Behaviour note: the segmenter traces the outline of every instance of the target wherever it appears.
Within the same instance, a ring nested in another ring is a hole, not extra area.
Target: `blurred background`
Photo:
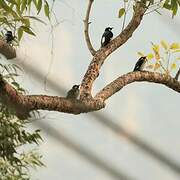
[[[61,180],[112,180],[116,179],[139,180],[180,180],[180,122],[179,113],[180,99],[178,93],[162,85],[152,84],[143,82],[141,83],[134,83],[129,85],[107,100],[105,109],[97,112],[78,115],[72,115],[56,112],[41,111],[42,118],[36,120],[30,125],[32,129],[41,128],[44,140],[40,147],[40,153],[42,153],[44,162],[46,167],[33,171],[33,175],[32,179],[47,180],[52,179]],[[88,1],[76,0],[56,0],[54,6],[54,10],[59,23],[54,27],[37,23],[35,25],[37,37],[25,37],[18,48],[18,57],[15,62],[24,68],[24,73],[20,81],[30,94],[44,94],[61,96],[65,96],[67,91],[75,84],[79,84],[92,58],[86,46],[83,31],[83,21],[86,11]],[[163,39],[170,43],[175,42],[179,42],[180,22],[180,13],[172,19],[169,11],[161,10],[162,15],[155,13],[145,15],[140,26],[126,44],[125,44],[110,56],[103,66],[99,76],[94,85],[93,92],[94,94],[108,83],[120,76],[132,70],[138,58],[137,53],[139,51],[149,54],[151,47],[151,42],[158,43]],[[110,26],[114,27],[113,32],[115,37],[121,31],[122,25],[122,19],[118,19],[118,11],[122,7],[122,3],[118,0],[113,1],[107,0],[94,2],[91,14],[90,34],[94,48],[99,49],[101,37],[104,31],[105,27]],[[130,19],[129,15],[126,22]]]

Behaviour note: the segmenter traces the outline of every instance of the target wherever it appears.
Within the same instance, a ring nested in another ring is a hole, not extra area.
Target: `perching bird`
[[[113,36],[113,34],[111,30],[114,28],[111,27],[107,27],[104,32],[101,39],[101,47],[105,47],[111,40]]]
[[[14,37],[12,33],[12,31],[7,31],[5,35],[5,39],[7,43],[11,43],[14,39]]]
[[[140,57],[138,61],[136,63],[133,71],[142,71],[144,67],[147,60],[147,57],[145,56],[141,57]]]
[[[70,89],[67,93],[67,94],[66,98],[71,99],[77,99],[79,95],[79,86],[81,85],[73,85],[72,89]]]

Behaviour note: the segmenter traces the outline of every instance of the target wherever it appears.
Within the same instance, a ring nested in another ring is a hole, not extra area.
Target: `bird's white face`
[[[75,85],[74,84],[73,89],[79,89],[79,85]]]
[[[110,31],[114,28],[109,27],[104,30],[106,31]]]

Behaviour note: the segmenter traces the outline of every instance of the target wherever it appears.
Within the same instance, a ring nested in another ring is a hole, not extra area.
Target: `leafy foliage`
[[[180,0],[165,0],[164,4],[163,5],[164,8],[172,11],[172,15],[175,16],[176,15],[178,10],[178,6],[180,6]]]
[[[4,105],[0,103],[0,174],[1,180],[26,180],[30,179],[29,168],[34,168],[38,166],[42,166],[43,164],[41,161],[41,156],[31,148],[32,150],[28,152],[23,151],[24,145],[38,145],[42,139],[40,135],[40,130],[36,130],[33,132],[28,131],[26,125],[31,120],[21,120],[16,117],[13,112]],[[18,75],[18,73],[21,69],[17,65],[13,64],[4,65],[0,63],[0,70],[3,77],[5,79],[9,82],[18,90],[24,93],[25,92],[23,88],[21,88],[19,84],[15,79]]]
[[[152,53],[147,54],[148,64],[146,67],[148,69],[152,69],[153,71],[157,71],[168,74],[168,75],[171,74],[171,75],[177,71],[177,67],[179,66],[180,54],[180,43],[178,43],[174,42],[170,44],[163,40],[159,43],[161,44],[156,44],[152,43]],[[141,56],[145,56],[142,52],[137,53]]]
[[[147,8],[147,12],[145,13],[149,14],[147,13],[158,12],[156,13],[161,14],[158,10],[163,8],[168,10],[171,11],[172,11],[172,17],[173,17],[177,14],[178,10],[178,8],[180,5],[180,0],[142,0],[138,1],[138,2],[142,4],[142,6],[146,7]],[[131,8],[131,6],[134,11],[135,11],[135,2],[137,2],[137,1],[123,0],[123,7],[119,9],[118,16],[120,18],[126,15],[127,13]]]
[[[24,33],[24,32],[29,34],[35,36],[35,33],[33,32],[32,25],[32,21],[35,20],[40,21],[38,22],[43,22],[42,20],[37,17],[37,16],[42,10],[43,9],[42,7],[44,6],[44,13],[47,18],[50,19],[50,11],[48,2],[45,0],[1,0],[0,3],[0,17],[1,35],[3,38],[4,34],[3,30],[11,30],[16,38],[16,42],[18,45],[18,43],[21,39]],[[34,11],[38,14],[35,16],[32,16],[32,11]]]

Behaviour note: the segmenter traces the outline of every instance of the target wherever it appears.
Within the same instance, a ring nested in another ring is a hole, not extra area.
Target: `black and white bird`
[[[105,47],[111,40],[113,36],[113,34],[111,30],[114,28],[111,27],[107,27],[104,32],[101,39],[101,47]]]
[[[147,60],[147,57],[145,56],[141,57],[140,57],[136,63],[133,71],[142,71],[144,67]]]
[[[79,95],[80,89],[79,91],[79,86],[81,85],[73,85],[72,89],[70,89],[67,93],[67,94],[66,98],[71,99],[77,99]]]
[[[12,31],[7,31],[5,35],[5,39],[7,43],[11,43],[14,39],[14,37],[12,33]]]

